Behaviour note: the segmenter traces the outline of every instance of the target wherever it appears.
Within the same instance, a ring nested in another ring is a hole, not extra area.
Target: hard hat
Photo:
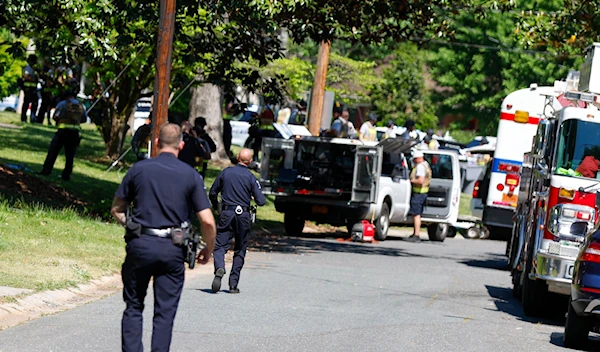
[[[412,159],[415,159],[420,157],[424,157],[424,156],[423,152],[422,152],[418,150],[413,150],[412,157]]]

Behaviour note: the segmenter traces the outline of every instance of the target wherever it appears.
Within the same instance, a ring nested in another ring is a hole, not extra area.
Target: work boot
[[[417,235],[414,234],[409,237],[405,239],[405,241],[410,242],[416,243],[421,241],[420,237]]]
[[[215,273],[215,276],[212,285],[212,291],[213,293],[217,293],[220,290],[221,286],[221,280],[225,273],[225,269],[223,268],[218,268]]]
[[[231,294],[239,294],[240,292],[239,288],[235,287],[230,287],[229,291],[227,291]]]

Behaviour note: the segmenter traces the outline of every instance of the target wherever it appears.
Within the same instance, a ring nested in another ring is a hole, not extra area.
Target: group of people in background
[[[32,54],[27,57],[27,64],[23,71],[22,77],[19,81],[19,86],[24,93],[21,108],[21,122],[27,122],[27,111],[30,110],[30,123],[43,123],[46,118],[48,120],[48,124],[52,124],[51,113],[52,109],[56,108],[58,103],[67,99],[67,92],[71,92],[77,95],[79,84],[79,78],[74,70],[68,67],[60,65],[58,66],[53,65],[49,60],[45,60],[41,65],[37,56]],[[37,103],[41,100],[41,104]]]

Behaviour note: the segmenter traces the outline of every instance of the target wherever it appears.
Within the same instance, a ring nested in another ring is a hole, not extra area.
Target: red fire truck
[[[586,233],[597,223],[599,198],[596,193],[600,188],[600,173],[598,169],[600,161],[600,112],[598,108],[598,95],[590,93],[586,87],[584,92],[577,90],[577,80],[567,79],[567,82],[556,82],[555,87],[565,89],[558,97],[549,94],[546,100],[545,119],[540,120],[530,153],[526,153],[523,165],[519,202],[514,219],[513,231],[509,251],[509,263],[513,279],[513,292],[516,298],[521,298],[525,314],[531,316],[541,315],[552,297],[548,292],[569,295],[574,263]],[[552,107],[554,99],[558,99],[563,107],[555,111]],[[574,72],[568,76],[577,77],[578,73]],[[586,85],[590,84],[588,76]]]

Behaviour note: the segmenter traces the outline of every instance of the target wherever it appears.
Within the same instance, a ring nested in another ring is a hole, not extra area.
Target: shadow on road
[[[534,317],[529,317],[524,314],[521,304],[518,300],[513,297],[511,288],[498,287],[486,285],[487,292],[494,300],[497,310],[507,313],[515,317],[519,320],[532,323],[539,323],[552,326],[564,326],[565,318],[564,318],[567,306],[566,299],[568,298],[558,295],[552,297],[556,300],[556,304],[548,305],[549,309],[546,316],[538,318]],[[564,304],[562,304],[562,300],[564,300]]]
[[[589,339],[585,351],[600,351],[600,336],[596,334],[590,333]],[[560,332],[553,332],[550,337],[550,343],[556,346],[564,347],[563,341],[564,333]]]
[[[384,247],[376,243],[362,243],[352,242],[347,239],[347,233],[343,233],[346,238],[336,236],[337,233],[306,234],[303,238],[281,236],[272,234],[263,234],[251,234],[249,249],[254,251],[286,253],[293,254],[328,252],[348,253],[372,255],[379,255],[397,257],[421,257],[420,255],[409,252],[405,249]],[[331,241],[330,239],[337,239],[337,241]]]
[[[501,270],[503,271],[507,269],[507,258],[503,254],[491,253],[485,253],[483,259],[472,259],[459,262],[468,266],[489,269]]]

